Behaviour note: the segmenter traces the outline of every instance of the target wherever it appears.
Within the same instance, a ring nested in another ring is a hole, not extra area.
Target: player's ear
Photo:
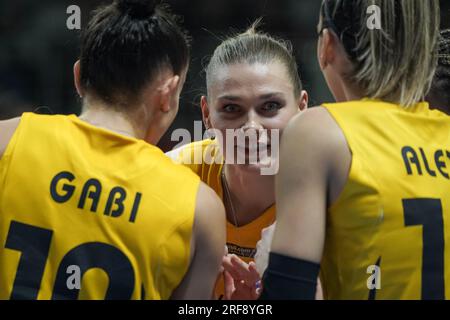
[[[173,75],[175,76],[170,77],[166,80],[164,82],[160,87],[158,90],[160,96],[159,99],[160,110],[165,113],[169,112],[172,107],[172,100],[177,98],[178,92],[178,87],[180,83],[180,77],[177,75]]]
[[[308,107],[309,98],[308,94],[306,90],[302,90],[300,96],[299,100],[298,105],[300,111],[305,111]]]
[[[212,126],[210,120],[210,114],[209,109],[208,100],[206,96],[202,96],[201,99],[201,104],[202,116],[204,124],[207,130],[208,129],[212,129]]]
[[[319,40],[318,57],[320,67],[323,71],[329,64],[333,62],[335,57],[336,43],[336,38],[335,34],[328,29],[324,29],[322,34]]]
[[[74,84],[78,94],[81,98],[84,96],[84,91],[81,84],[81,73],[80,60],[77,60],[74,65],[73,69],[74,79]]]

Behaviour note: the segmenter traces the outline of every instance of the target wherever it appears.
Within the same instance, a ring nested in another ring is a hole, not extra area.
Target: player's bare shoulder
[[[288,126],[283,134],[283,138],[282,145],[285,145],[284,163],[291,161],[301,162],[297,159],[300,159],[309,169],[321,170],[326,177],[327,181],[331,182],[329,190],[329,199],[332,203],[336,200],[343,189],[348,177],[352,160],[351,152],[345,136],[342,130],[329,111],[323,107],[313,107],[301,113],[292,119]],[[289,165],[289,167],[294,168],[296,164]]]
[[[18,117],[12,119],[0,121],[0,157],[2,156],[6,149],[15,131],[19,125],[21,119],[22,118]]]
[[[325,107],[317,106],[300,113],[291,120],[284,133],[285,140],[295,140],[303,143],[317,151],[332,155],[338,149],[342,148],[347,149],[347,143],[344,135],[340,127]]]

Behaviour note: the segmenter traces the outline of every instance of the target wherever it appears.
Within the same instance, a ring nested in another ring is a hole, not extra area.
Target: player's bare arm
[[[14,118],[8,120],[0,121],[0,158],[1,158],[6,149],[15,131],[19,124],[20,120],[20,118]]]
[[[327,111],[322,108],[314,108],[294,118],[284,133],[281,145],[280,169],[276,184],[277,220],[271,251],[277,254],[317,264],[321,261],[325,237],[326,212],[328,205],[336,200],[345,183],[351,162],[351,155],[342,132]]]
[[[220,199],[212,189],[202,182],[199,186],[193,231],[193,238],[191,242],[191,262],[188,272],[182,282],[172,295],[171,299],[211,299],[213,296],[213,289],[216,282],[224,253],[225,239],[225,228],[226,224],[224,207]]]

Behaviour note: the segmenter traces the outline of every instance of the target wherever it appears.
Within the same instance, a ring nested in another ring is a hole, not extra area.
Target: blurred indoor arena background
[[[68,6],[77,5],[81,8],[83,28],[88,20],[91,10],[99,5],[111,1],[87,0],[18,0],[12,1],[0,0],[0,120],[20,115],[23,111],[37,111],[43,113],[79,114],[81,105],[73,85],[72,67],[78,56],[78,30],[67,30],[66,21],[69,15],[65,12]],[[316,60],[316,28],[321,0],[167,0],[174,12],[184,17],[184,23],[193,38],[193,51],[190,71],[182,97],[178,116],[168,134],[177,128],[185,128],[193,131],[194,120],[201,120],[199,104],[200,97],[205,91],[205,78],[203,69],[214,49],[224,37],[234,32],[242,31],[260,16],[264,17],[263,30],[292,42],[303,82],[310,95],[310,106],[333,99],[318,68]],[[442,27],[450,28],[450,0],[441,0]],[[172,148],[177,142],[170,141],[170,136],[166,135],[159,145],[165,151]]]

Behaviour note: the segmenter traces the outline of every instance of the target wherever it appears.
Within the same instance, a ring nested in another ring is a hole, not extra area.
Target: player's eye
[[[282,105],[280,103],[276,102],[266,102],[261,108],[262,111],[265,112],[275,112],[282,108]]]
[[[229,113],[235,113],[240,111],[240,107],[238,105],[232,104],[227,104],[229,105],[225,105],[222,109],[224,112]]]

